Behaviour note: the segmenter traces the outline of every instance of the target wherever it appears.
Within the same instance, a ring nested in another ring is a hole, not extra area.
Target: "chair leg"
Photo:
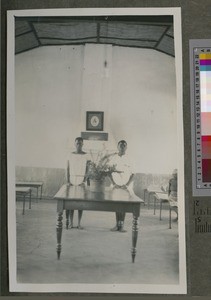
[[[171,229],[171,206],[169,206],[169,229]]]

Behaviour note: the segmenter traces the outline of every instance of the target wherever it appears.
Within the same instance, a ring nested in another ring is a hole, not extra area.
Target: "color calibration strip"
[[[202,182],[209,184],[211,184],[211,53],[199,53],[200,71],[200,81],[201,115],[201,140],[202,160]]]
[[[193,114],[194,122],[192,122],[192,128],[194,125],[194,136],[192,133],[193,142],[195,142],[194,149],[194,157],[193,164],[195,164],[195,173],[193,177],[193,186],[195,183],[195,195],[210,196],[211,194],[211,47],[197,47],[193,49],[193,72],[194,76],[193,77],[194,85],[191,86],[194,90],[193,94],[194,96],[192,100],[193,101],[192,106],[194,110]]]
[[[201,106],[201,139],[202,147],[201,145],[202,151],[202,182],[211,182],[211,53],[205,53],[199,54],[200,66],[200,74]]]

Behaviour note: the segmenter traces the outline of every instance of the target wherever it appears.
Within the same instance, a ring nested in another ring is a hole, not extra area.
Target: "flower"
[[[109,157],[108,153],[107,155],[102,152],[98,152],[97,157],[95,160],[92,151],[91,154],[92,159],[93,160],[89,161],[88,166],[87,176],[89,179],[100,180],[104,180],[106,176],[112,176],[110,175],[114,172],[117,172],[116,167],[116,165],[110,165],[109,162]]]

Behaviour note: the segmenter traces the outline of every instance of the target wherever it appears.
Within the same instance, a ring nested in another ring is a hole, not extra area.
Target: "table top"
[[[43,184],[43,182],[39,181],[17,181],[16,184],[16,186],[27,186],[32,187],[34,186],[35,187],[44,185]]]
[[[27,187],[16,187],[16,193],[22,194],[26,194],[30,192],[31,189]]]
[[[168,193],[162,190],[160,186],[155,185],[152,185],[148,186],[146,190],[150,193],[154,193],[153,192],[155,193],[168,194]]]
[[[157,192],[159,193],[155,192],[156,196],[158,199],[167,200],[169,201],[169,197],[167,193],[163,192]]]
[[[79,186],[63,185],[54,197],[54,199],[59,200],[79,200],[94,201],[98,202],[103,201],[109,201],[114,202],[112,201],[136,203],[140,203],[144,202],[144,201],[133,193],[132,193],[125,189],[117,188],[111,188],[105,189],[105,192],[91,192],[87,186]]]

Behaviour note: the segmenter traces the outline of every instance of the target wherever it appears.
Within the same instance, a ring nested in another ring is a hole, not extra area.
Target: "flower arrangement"
[[[113,172],[118,172],[116,169],[116,165],[110,165],[109,162],[109,155],[102,152],[98,152],[97,157],[98,158],[94,159],[94,156],[92,152],[91,151],[91,156],[92,160],[90,161],[88,165],[87,178],[101,181],[105,179],[106,176],[110,176]]]

